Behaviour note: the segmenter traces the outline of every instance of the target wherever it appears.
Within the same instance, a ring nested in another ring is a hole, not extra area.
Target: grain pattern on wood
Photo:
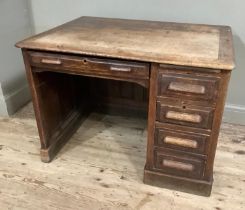
[[[222,72],[222,79],[219,91],[219,96],[217,101],[218,101],[215,114],[214,116],[212,128],[213,128],[213,132],[211,134],[211,140],[209,146],[209,157],[210,157],[207,162],[207,167],[205,173],[206,178],[210,177],[213,172],[214,161],[218,139],[220,128],[222,120],[223,113],[224,111],[225,103],[230,77],[231,76],[230,72]]]
[[[244,204],[245,190],[244,178],[245,174],[244,154],[245,148],[245,126],[224,123],[221,127],[214,170],[214,182],[212,195],[208,198],[162,188],[153,187],[142,183],[143,167],[145,163],[145,150],[147,134],[146,121],[135,118],[96,114],[90,115],[63,149],[57,159],[48,164],[40,162],[39,155],[39,138],[31,103],[13,117],[0,119],[0,182],[1,190],[0,203],[1,209],[51,210],[84,209],[154,209],[181,209],[185,210],[218,209],[243,209]],[[176,188],[180,186],[179,180],[175,180]]]
[[[66,52],[80,54],[128,59],[152,62],[189,66],[227,69],[230,70],[234,68],[234,64],[232,40],[231,31],[230,27],[224,26],[213,26],[193,24],[185,24],[150,21],[130,20],[102,18],[88,17],[82,17],[78,19],[60,26],[54,29],[18,43],[17,47],[39,50],[44,50],[60,52]],[[224,43],[222,46],[220,43]]]

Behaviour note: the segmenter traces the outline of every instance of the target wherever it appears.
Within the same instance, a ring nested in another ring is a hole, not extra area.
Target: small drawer
[[[184,105],[186,106],[171,105],[165,104],[158,101],[157,104],[157,108],[156,119],[160,122],[164,122],[182,125],[201,128],[207,129],[211,129],[212,126],[214,109],[213,108],[194,106]]]
[[[194,74],[168,73],[170,72],[160,72],[159,74],[158,89],[158,96],[176,97],[181,98],[192,100],[203,100],[211,102],[215,102],[216,101],[218,90],[220,77],[203,76]]]
[[[105,77],[127,78],[144,79],[149,79],[149,64],[141,62],[126,61],[109,59],[98,58],[82,56],[68,55],[49,53],[33,52],[29,52],[31,64],[33,66],[50,69],[53,71],[61,71],[69,73],[76,73],[84,75],[89,75]]]
[[[187,129],[184,131],[174,130],[162,128],[156,128],[155,135],[155,145],[159,147],[174,149],[202,155],[206,155],[207,153],[207,148],[210,136],[205,134],[197,133],[190,132],[186,131]]]
[[[168,174],[185,177],[199,179],[203,177],[204,170],[205,166],[205,160],[190,156],[183,155],[176,153],[168,151],[164,151],[156,150],[155,153],[155,162],[154,160],[155,165],[155,169],[165,173]]]

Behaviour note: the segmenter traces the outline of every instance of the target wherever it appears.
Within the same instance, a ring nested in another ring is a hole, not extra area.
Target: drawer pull
[[[168,111],[166,115],[166,118],[171,119],[182,121],[197,123],[200,123],[202,119],[202,117],[201,116],[197,114],[193,114],[183,113],[172,111]]]
[[[52,59],[43,59],[42,58],[41,63],[46,64],[60,65],[61,65],[62,61],[61,63],[61,60],[55,59],[56,60]]]
[[[167,136],[164,138],[164,142],[170,144],[181,146],[191,148],[197,148],[198,145],[196,141],[188,139],[184,139],[176,137]]]
[[[111,66],[110,69],[112,71],[126,72],[131,72],[131,68],[129,67],[123,67],[115,66]]]
[[[176,91],[192,93],[201,94],[205,94],[205,87],[201,85],[187,84],[188,83],[178,82],[171,82],[168,88],[169,90]]]
[[[193,171],[194,167],[192,164],[184,163],[176,161],[170,160],[168,160],[164,159],[162,163],[163,165],[163,166],[177,169],[185,171]]]

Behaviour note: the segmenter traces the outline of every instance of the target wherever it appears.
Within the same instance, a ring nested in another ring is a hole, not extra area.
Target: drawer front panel
[[[156,150],[155,153],[155,166],[156,170],[158,170],[168,174],[185,177],[199,179],[203,177],[203,175],[205,164],[205,160],[200,159],[189,156],[185,156],[177,155],[174,153]]]
[[[49,53],[29,52],[31,63],[31,65],[36,67],[47,68],[58,71],[61,70],[69,72],[76,72],[82,74],[91,75],[108,76],[122,78],[149,79],[149,64],[145,63],[138,62],[124,61],[109,59],[96,58],[79,56],[61,55]]]
[[[163,128],[156,128],[155,135],[155,145],[160,147],[167,148],[175,149],[177,150],[206,155],[207,148],[208,144],[209,136],[204,134],[193,133],[184,131],[171,130]]]
[[[158,101],[157,104],[157,114],[156,119],[161,122],[164,122],[176,124],[189,126],[203,128],[207,129],[211,129],[213,120],[213,114],[214,110],[211,108],[206,108],[194,106],[186,106],[168,105],[162,104],[162,103]]]
[[[206,100],[211,102],[215,102],[217,95],[218,91],[219,79],[218,77],[213,77],[201,76],[185,74],[165,73],[160,73],[159,76],[158,95],[160,96],[175,97],[183,97],[184,99],[199,100]]]

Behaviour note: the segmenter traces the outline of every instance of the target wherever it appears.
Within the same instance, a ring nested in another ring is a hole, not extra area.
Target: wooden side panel
[[[157,81],[158,77],[158,65],[154,63],[151,65],[150,80],[149,98],[148,115],[148,130],[147,149],[147,156],[146,161],[145,170],[151,170],[153,169],[154,161],[154,139],[155,131],[156,111],[156,105],[157,89],[158,85]],[[146,180],[144,176],[144,178],[144,183]]]
[[[82,81],[84,78],[80,77],[76,78],[72,75],[68,75],[64,74],[38,70],[37,72],[36,69],[30,65],[28,55],[27,57],[26,51],[23,50],[27,73],[28,78],[31,89],[35,113],[39,131],[41,144],[41,157],[44,162],[49,162],[63,145],[69,139],[80,123],[82,116],[84,116],[89,112],[84,105],[89,103],[88,95],[83,87],[81,89],[81,84],[86,86],[86,80]],[[81,92],[83,92],[83,99],[82,103],[77,99],[81,98]]]
[[[213,179],[213,174],[214,160],[217,146],[220,129],[220,127],[222,120],[225,103],[227,92],[229,82],[231,73],[232,72],[222,71],[221,76],[221,83],[219,88],[219,92],[217,100],[217,104],[214,115],[212,128],[211,139],[209,146],[208,153],[209,154],[206,167],[204,178],[209,181]]]
[[[73,97],[72,97],[74,86],[74,82],[72,77],[68,76],[66,77],[62,74],[57,74],[50,72],[35,73],[34,71],[33,76],[36,80],[35,87],[39,97],[38,102],[40,105],[40,111],[42,112],[42,116],[44,120],[42,123],[45,131],[46,147],[48,147],[52,144],[51,139],[54,134],[54,131],[58,129],[60,122],[64,121],[67,116],[74,110],[76,105]],[[69,94],[68,90],[72,91]]]
[[[134,115],[147,117],[148,97],[149,99],[148,91],[149,89],[141,86],[137,84],[130,82],[125,82],[112,80],[92,78],[91,81],[91,95],[93,99],[93,102],[97,110],[104,112],[113,114],[115,113],[119,114]]]

